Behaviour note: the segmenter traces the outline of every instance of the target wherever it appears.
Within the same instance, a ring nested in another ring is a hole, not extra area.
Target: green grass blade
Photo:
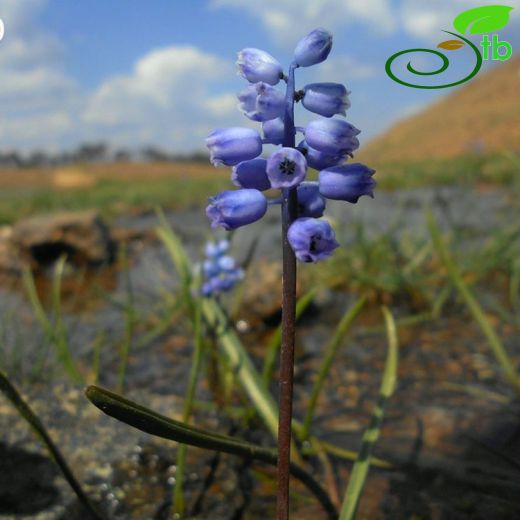
[[[381,384],[379,398],[372,415],[370,423],[363,436],[362,443],[357,459],[353,467],[340,514],[340,520],[352,520],[355,516],[369,469],[373,446],[377,442],[380,432],[380,428],[383,418],[386,401],[390,398],[394,391],[396,384],[398,360],[398,343],[396,327],[392,314],[387,308],[383,307],[388,340],[388,351]]]
[[[158,209],[156,210],[160,225],[155,229],[158,236],[164,243],[170,255],[181,280],[181,284],[184,293],[187,289],[187,295],[189,295],[189,288],[192,278],[192,264],[180,238],[175,234],[168,223],[162,210]]]
[[[66,462],[64,457],[56,445],[52,440],[42,423],[9,380],[6,374],[0,371],[0,389],[11,402],[21,416],[25,419],[32,429],[45,445],[71,487],[80,501],[93,518],[100,520],[104,520],[104,517],[96,508],[85,493]]]
[[[149,434],[200,448],[224,452],[261,461],[273,465],[277,465],[277,450],[263,447],[228,436],[198,428],[166,417],[156,412],[114,393],[96,386],[89,386],[86,391],[87,398],[104,413],[112,417]],[[293,463],[290,468],[291,474],[302,482],[317,498],[327,512],[330,519],[337,520],[337,512],[328,495],[307,471]]]
[[[500,339],[486,317],[483,310],[462,278],[458,269],[441,236],[440,231],[435,222],[431,211],[429,211],[427,217],[429,230],[436,250],[445,268],[452,283],[455,287],[481,329],[488,342],[495,357],[505,374],[508,381],[515,391],[520,395],[520,381],[513,364],[505,348]]]
[[[281,344],[282,332],[282,324],[280,324],[274,332],[267,347],[264,364],[262,372],[262,377],[265,385],[267,386],[271,380],[275,364]],[[315,288],[306,293],[297,301],[296,308],[296,319],[298,320],[312,302],[316,293]]]
[[[203,344],[201,320],[201,304],[200,299],[195,299],[195,311],[193,327],[194,329],[194,348],[192,356],[188,385],[183,411],[183,423],[189,423],[193,408],[196,388],[202,360],[203,350]],[[177,451],[176,469],[176,480],[174,488],[173,501],[173,512],[183,518],[185,510],[183,488],[187,448],[186,444],[180,444]]]
[[[36,318],[42,328],[47,339],[54,347],[58,359],[65,369],[70,378],[76,383],[83,383],[83,378],[75,363],[71,353],[62,321],[61,308],[61,283],[65,262],[65,257],[61,257],[56,266],[53,282],[52,293],[52,302],[55,315],[55,323],[51,322],[44,309],[37,292],[33,275],[29,268],[24,269],[22,275],[22,280],[25,288],[32,308]]]
[[[299,437],[304,440],[308,438],[310,434],[310,429],[314,415],[318,399],[323,387],[331,367],[338,348],[345,335],[349,329],[351,324],[361,311],[366,302],[366,297],[361,297],[345,312],[337,327],[331,340],[326,347],[324,357],[319,369],[317,380],[313,386],[301,430],[299,430]]]
[[[135,326],[137,322],[137,317],[135,309],[135,301],[129,268],[127,250],[125,245],[121,250],[121,262],[125,280],[126,297],[127,301],[123,308],[124,316],[124,333],[122,342],[120,346],[120,357],[118,371],[118,379],[117,388],[119,392],[124,391],[128,362],[133,339],[133,334]]]
[[[230,326],[223,312],[215,301],[210,299],[204,299],[202,303],[202,312],[205,319],[215,330],[222,348],[230,365],[236,374],[243,388],[274,437],[277,438],[278,422],[278,410],[275,402],[253,364],[247,352],[237,336]]]

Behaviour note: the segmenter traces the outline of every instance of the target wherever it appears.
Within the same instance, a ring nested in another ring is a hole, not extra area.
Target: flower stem
[[[277,489],[277,520],[289,520],[289,492],[291,436],[293,385],[294,347],[295,342],[296,278],[297,272],[295,255],[288,241],[287,234],[290,225],[297,217],[297,199],[296,188],[282,190],[282,239],[283,261],[282,290],[282,340],[280,358],[278,444]],[[286,104],[284,118],[284,147],[295,147],[294,108],[294,76],[295,64],[291,64],[288,75],[286,95]]]

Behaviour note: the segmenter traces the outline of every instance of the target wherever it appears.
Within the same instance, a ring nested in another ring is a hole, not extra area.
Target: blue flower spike
[[[206,297],[214,297],[224,292],[230,291],[238,282],[244,278],[244,271],[239,267],[237,267],[234,258],[226,254],[230,245],[227,240],[221,240],[218,242],[208,242],[205,249],[206,257],[202,265],[203,283],[201,289],[201,294]]]
[[[363,194],[372,197],[375,184],[373,178],[374,170],[362,164],[347,164],[348,159],[359,146],[359,129],[342,118],[350,107],[349,92],[345,86],[339,83],[326,82],[306,84],[300,91],[295,88],[295,69],[319,64],[327,59],[332,47],[332,35],[327,31],[319,28],[312,31],[299,41],[295,49],[293,61],[286,72],[274,57],[260,49],[246,48],[238,53],[237,70],[249,83],[238,95],[240,109],[247,118],[261,124],[262,135],[252,128],[238,127],[216,130],[206,140],[212,164],[233,166],[231,180],[240,189],[223,192],[210,199],[206,212],[213,226],[231,230],[256,222],[264,216],[269,206],[292,199],[292,213],[282,212],[286,223],[287,237],[297,259],[303,262],[317,262],[329,257],[338,246],[333,230],[328,222],[320,219],[325,213],[327,199],[339,200],[356,203]],[[203,269],[213,276],[206,287],[208,293],[230,283],[216,280],[214,274],[234,270],[234,265],[224,251],[207,254],[209,259],[221,255],[220,265],[216,267],[214,262],[205,263]],[[321,117],[308,123],[305,128],[294,127],[294,105],[300,101],[304,108]],[[279,147],[266,158],[262,157],[263,144]],[[306,180],[309,168],[317,170],[319,182]],[[281,196],[269,199],[262,193],[272,189],[281,190]],[[282,80],[286,83],[285,95],[274,86]],[[296,147],[294,138],[297,130],[305,135]]]

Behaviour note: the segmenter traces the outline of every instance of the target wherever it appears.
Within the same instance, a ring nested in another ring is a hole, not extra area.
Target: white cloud
[[[82,114],[83,121],[99,135],[110,137],[113,142],[125,141],[138,146],[150,142],[178,150],[194,146],[193,137],[196,128],[200,132],[201,122],[207,121],[208,132],[212,122],[221,117],[237,115],[235,96],[229,93],[211,97],[212,88],[216,87],[222,78],[232,74],[232,65],[213,55],[205,53],[192,46],[172,46],[151,51],[137,61],[131,74],[108,78],[90,97]],[[124,129],[124,134],[118,133],[119,129]]]
[[[237,104],[238,106],[237,97],[235,94],[224,94],[222,95],[208,98],[205,103],[206,108],[216,117],[226,117],[234,115],[237,113]]]
[[[298,0],[269,0],[245,2],[241,0],[211,0],[210,5],[214,8],[234,8],[244,10],[261,21],[271,34],[274,40],[283,44],[292,44],[306,32],[321,25],[331,31],[337,28],[357,24],[361,24],[368,27],[378,34],[388,34],[394,31],[396,27],[394,17],[392,16],[390,0],[366,0],[362,2],[358,0],[323,0],[308,2],[302,2]]]
[[[129,74],[108,77],[92,92],[85,92],[65,70],[65,51],[60,41],[51,34],[41,29],[38,18],[46,4],[45,0],[0,0],[0,14],[5,23],[6,35],[0,45],[0,68],[2,75],[0,86],[0,104],[2,108],[0,133],[2,149],[16,148],[27,150],[39,147],[56,149],[60,146],[73,146],[84,140],[105,139],[114,144],[133,147],[150,144],[160,145],[176,151],[199,149],[205,137],[215,125],[236,124],[240,117],[235,96],[222,90],[221,78],[233,77],[233,67],[231,63],[191,46],[176,46],[154,49],[137,59]]]
[[[58,40],[38,27],[36,20],[45,5],[45,0],[0,0],[0,13],[5,26],[5,35],[0,45],[0,69],[2,73],[0,84],[0,104],[2,111],[1,140],[4,147],[30,148],[42,145],[53,146],[70,132],[72,124],[70,113],[77,102],[80,87],[63,70],[64,49]]]

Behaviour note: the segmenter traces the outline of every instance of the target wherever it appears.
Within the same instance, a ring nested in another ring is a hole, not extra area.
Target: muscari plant
[[[313,83],[295,91],[295,69],[322,63],[331,51],[332,35],[323,29],[315,29],[299,42],[287,74],[273,57],[261,50],[250,48],[240,51],[237,64],[239,72],[250,83],[239,95],[240,107],[247,117],[262,124],[263,138],[256,129],[238,127],[216,130],[206,140],[212,164],[232,166],[232,180],[238,188],[211,197],[206,212],[213,226],[231,231],[261,219],[270,205],[281,204],[283,282],[282,287],[282,322],[268,350],[262,375],[257,369],[233,328],[219,295],[231,289],[245,275],[228,254],[229,242],[222,240],[206,244],[206,257],[199,269],[194,269],[182,243],[159,212],[158,236],[163,240],[180,277],[180,291],[193,325],[195,345],[182,422],[168,418],[112,392],[95,386],[87,387],[87,398],[105,413],[147,433],[180,442],[173,502],[176,518],[183,517],[182,477],[186,445],[224,452],[277,465],[277,520],[289,519],[289,475],[300,480],[319,501],[330,519],[350,520],[355,513],[370,459],[370,450],[377,436],[383,403],[393,390],[396,376],[397,346],[392,317],[385,309],[389,347],[379,401],[358,455],[317,439],[309,430],[318,397],[340,341],[352,321],[364,305],[363,297],[346,312],[325,352],[318,379],[312,392],[312,402],[303,424],[292,418],[293,368],[296,318],[312,298],[312,290],[296,302],[296,260],[313,263],[328,258],[339,245],[331,226],[323,217],[327,198],[355,203],[363,195],[373,196],[373,170],[361,164],[345,164],[359,145],[357,128],[340,118],[350,105],[346,88],[337,83]],[[242,389],[254,406],[254,411],[278,441],[277,449],[263,448],[236,438],[189,425],[198,373],[206,342],[216,337],[220,345],[223,366]],[[303,466],[302,454],[316,454],[322,458],[328,452],[356,462],[340,513],[329,495]],[[276,349],[281,337],[278,408],[267,387],[273,367],[273,355]],[[306,109],[323,117],[302,128],[294,125],[294,105],[300,101]],[[279,147],[267,159],[260,156],[266,143]],[[306,441],[306,447],[300,451],[291,437],[291,427],[300,442]],[[319,170],[318,181],[306,180],[310,168]],[[281,194],[268,199],[264,193],[273,189],[281,190]],[[274,88],[282,81],[286,84],[285,93]],[[385,461],[372,461],[387,468]],[[296,133],[303,134],[297,145]]]
[[[280,359],[279,393],[277,519],[288,519],[289,488],[296,297],[296,259],[303,262],[317,262],[328,258],[339,245],[331,225],[323,218],[327,198],[355,203],[363,195],[373,196],[374,170],[360,163],[346,164],[346,160],[359,146],[358,129],[342,118],[350,105],[347,88],[338,83],[312,83],[297,91],[295,87],[295,70],[300,67],[314,66],[326,60],[332,48],[332,35],[324,29],[314,29],[297,44],[292,62],[286,75],[277,60],[265,51],[254,48],[245,48],[238,53],[237,69],[250,84],[238,95],[241,110],[248,119],[262,124],[263,137],[256,129],[243,127],[219,128],[206,139],[212,165],[233,166],[232,181],[240,188],[223,192],[211,198],[205,214],[212,220],[212,226],[232,230],[251,224],[264,216],[270,204],[281,202],[283,266],[282,297],[282,341]],[[312,121],[303,128],[294,126],[294,103],[301,102],[306,109],[323,117]],[[267,159],[260,157],[264,144],[279,146]],[[318,181],[305,181],[310,167],[319,170]],[[281,197],[269,200],[263,192],[272,189],[281,190]],[[286,83],[285,94],[275,87],[282,81]],[[297,143],[296,134],[301,133],[303,138]]]

